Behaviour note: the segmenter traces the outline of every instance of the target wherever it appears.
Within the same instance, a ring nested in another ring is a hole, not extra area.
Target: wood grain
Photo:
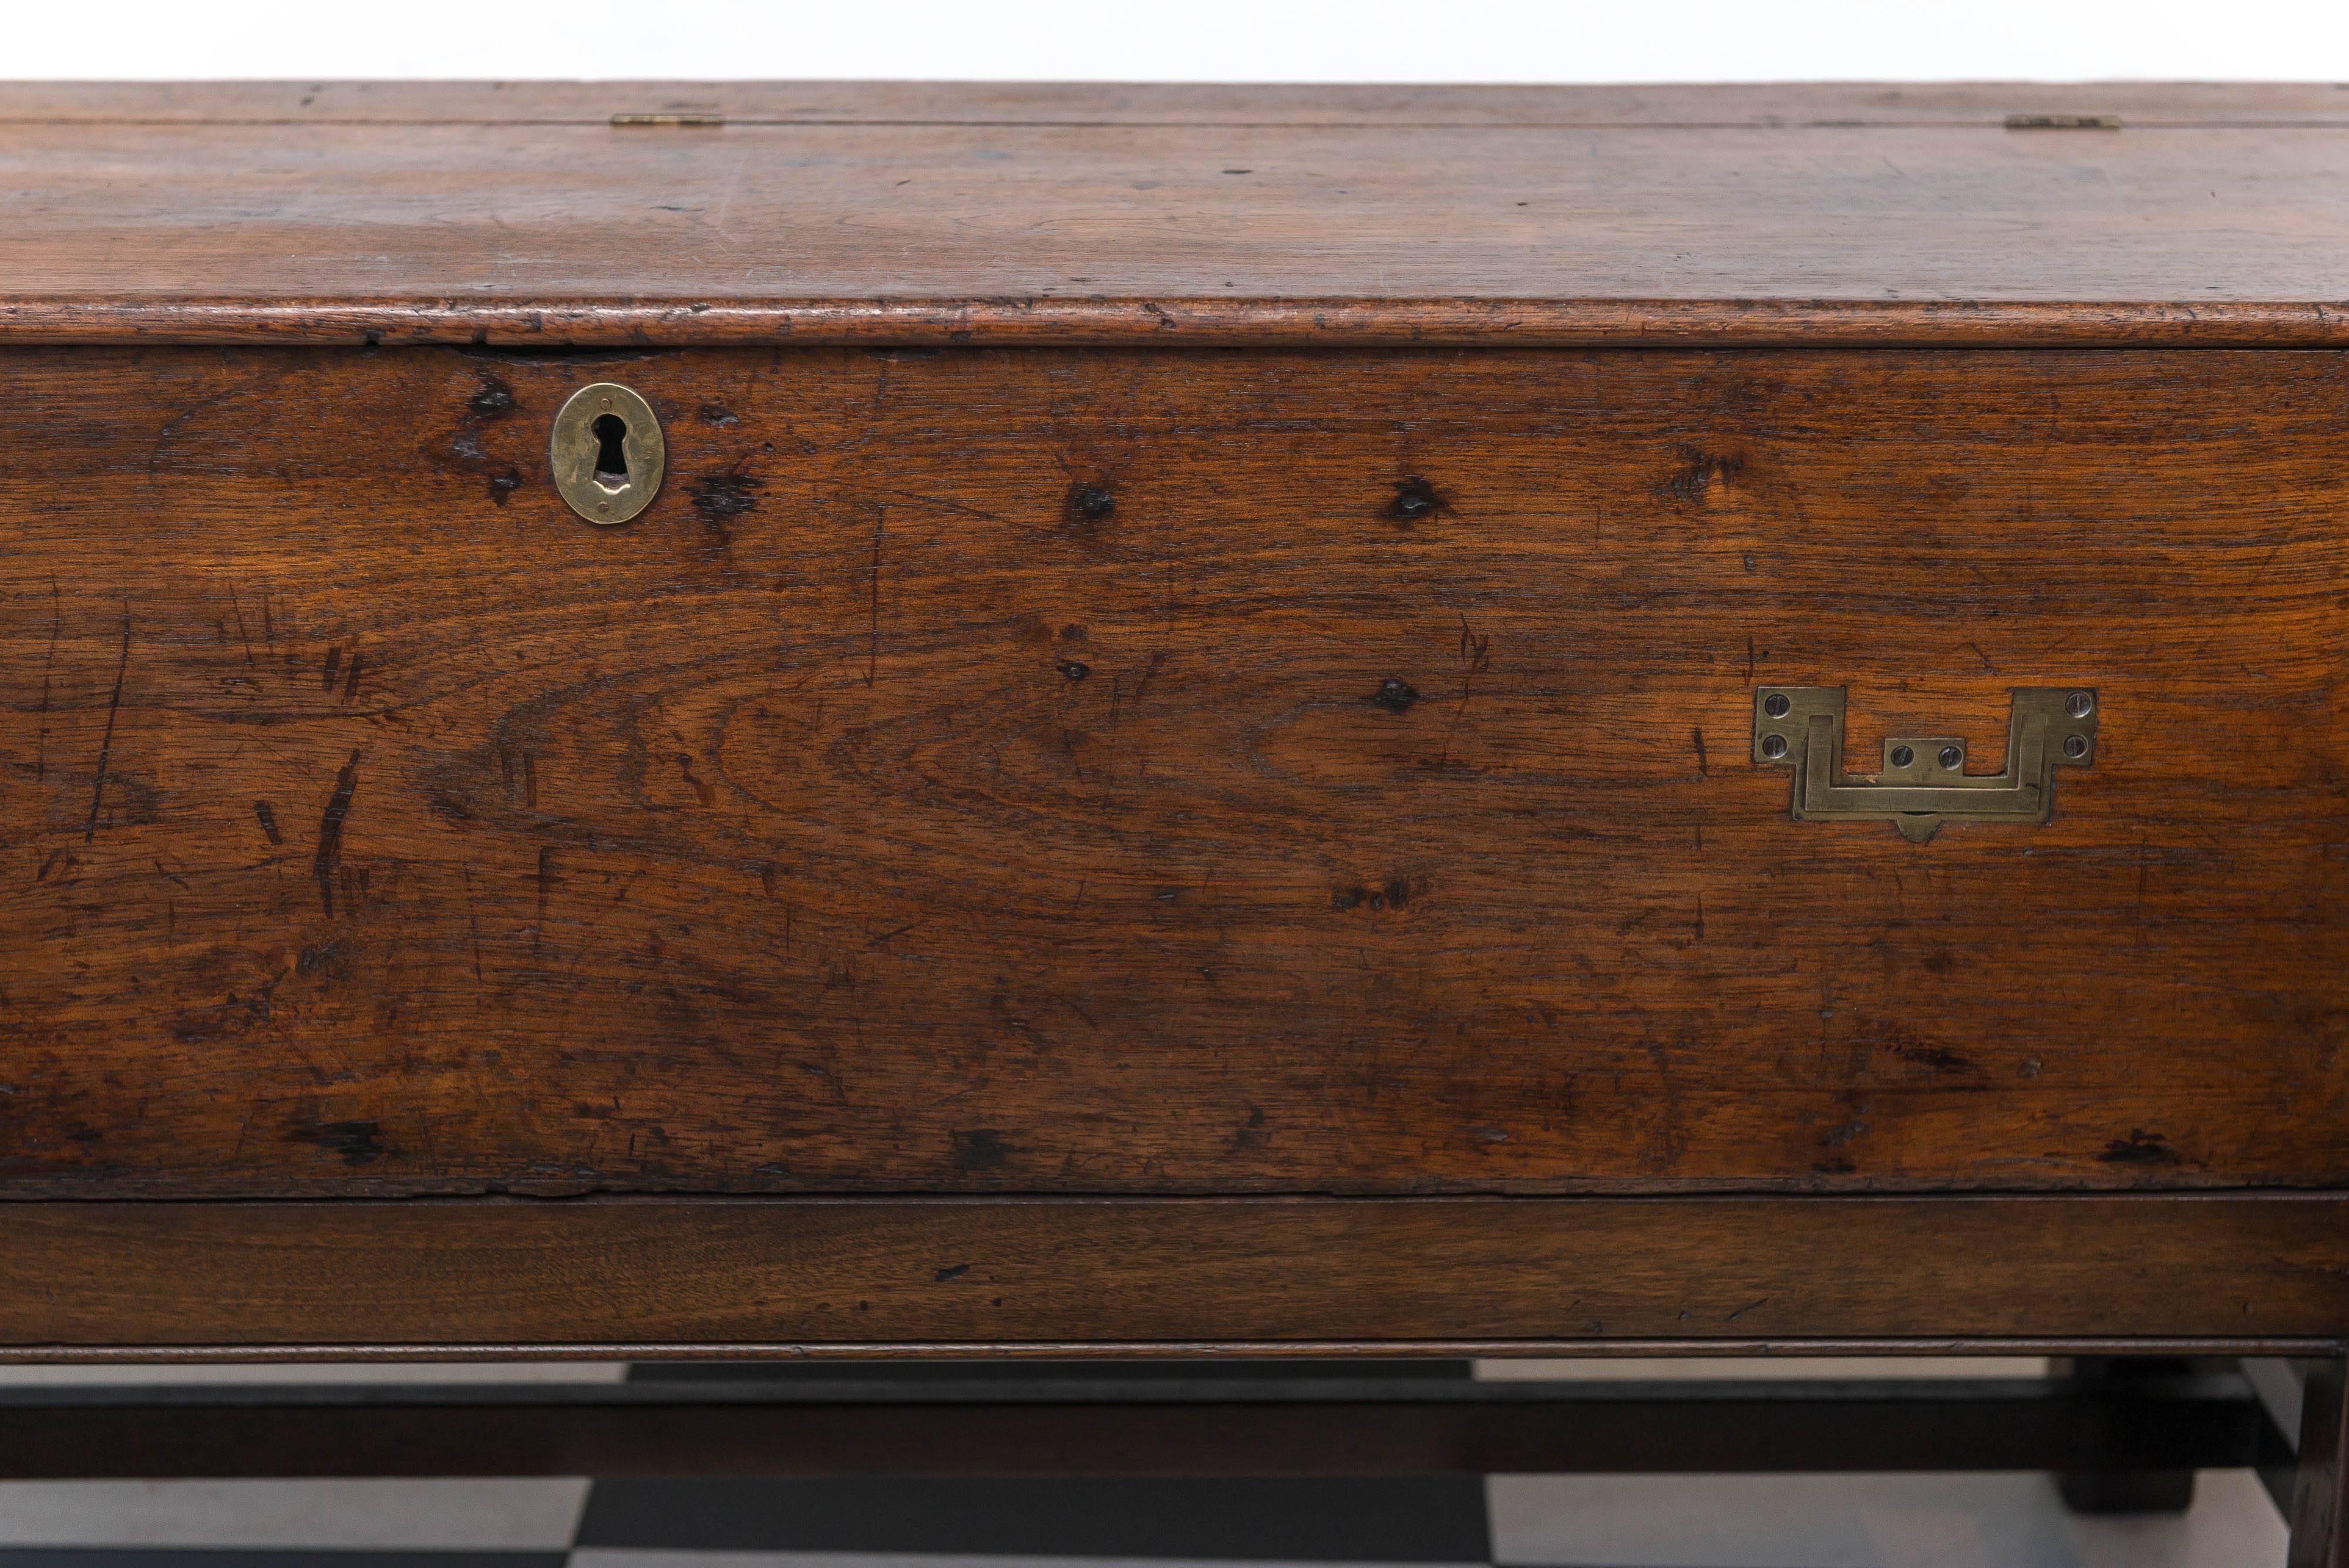
[[[2214,1349],[2339,1339],[2349,1325],[2349,1226],[2341,1196],[1836,1199],[434,1200],[407,1203],[0,1204],[0,1343],[18,1355],[355,1352],[794,1355],[1010,1352],[1300,1353],[1319,1348],[1518,1352],[1661,1344],[1682,1351],[1849,1335],[1999,1351],[2003,1335],[2048,1341],[2203,1339]]]
[[[1640,127],[1673,128],[1965,125],[2001,127],[2008,114],[2112,113],[2137,126],[2349,126],[2349,88],[2329,83],[1943,83],[1586,84],[1537,86],[916,82],[370,81],[310,82],[10,82],[0,85],[0,121],[143,123],[605,124],[614,113],[718,113],[730,123],[1102,124]]]
[[[2349,208],[2340,181],[2349,96],[2331,88],[1471,89],[815,87],[86,87],[31,84],[0,91],[0,163],[11,219],[0,231],[0,339],[676,345],[698,343],[1726,344],[2341,345],[2349,341]],[[2009,131],[2000,109],[2124,110],[2123,131]],[[737,116],[720,129],[614,129],[608,113],[693,102]]]
[[[735,351],[540,358],[450,350],[16,350],[0,360],[0,441],[36,480],[0,492],[0,1192],[18,1198],[630,1191],[1488,1192],[2336,1186],[2349,1180],[2349,846],[2344,364],[2336,353],[1792,355]],[[1857,755],[1886,730],[1963,734],[1996,766],[2011,686],[2082,683],[2104,693],[2099,762],[2064,777],[2046,828],[1953,826],[1920,848],[1881,825],[1789,822],[1787,774],[1746,762],[1752,690],[1761,681],[1849,685]],[[547,421],[575,386],[607,377],[636,386],[665,416],[669,485],[637,524],[597,531],[564,510],[543,472]]]

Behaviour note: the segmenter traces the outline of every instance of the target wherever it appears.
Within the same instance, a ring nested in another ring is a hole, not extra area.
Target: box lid
[[[885,84],[27,84],[0,88],[0,341],[455,342],[598,345],[732,342],[1573,345],[1597,344],[2333,345],[2349,341],[2349,87],[2268,85],[1297,88]]]

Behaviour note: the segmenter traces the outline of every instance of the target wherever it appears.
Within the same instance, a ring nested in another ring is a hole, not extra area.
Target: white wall
[[[128,0],[100,5],[0,0],[0,78],[897,78],[1022,79],[1387,81],[2256,78],[2349,80],[2349,0],[1188,0],[1176,4],[1121,4],[1119,0]]]

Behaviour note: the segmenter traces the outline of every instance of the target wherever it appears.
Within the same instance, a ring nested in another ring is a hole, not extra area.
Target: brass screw
[[[1783,735],[1773,733],[1765,736],[1762,741],[1761,749],[1764,756],[1773,760],[1784,757],[1787,751],[1787,741]]]

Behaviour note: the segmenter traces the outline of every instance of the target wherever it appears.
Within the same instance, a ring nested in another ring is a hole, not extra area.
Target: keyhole
[[[594,476],[595,483],[606,490],[616,491],[626,487],[630,480],[624,442],[628,431],[626,421],[616,414],[605,413],[594,420],[591,430],[598,443]]]

